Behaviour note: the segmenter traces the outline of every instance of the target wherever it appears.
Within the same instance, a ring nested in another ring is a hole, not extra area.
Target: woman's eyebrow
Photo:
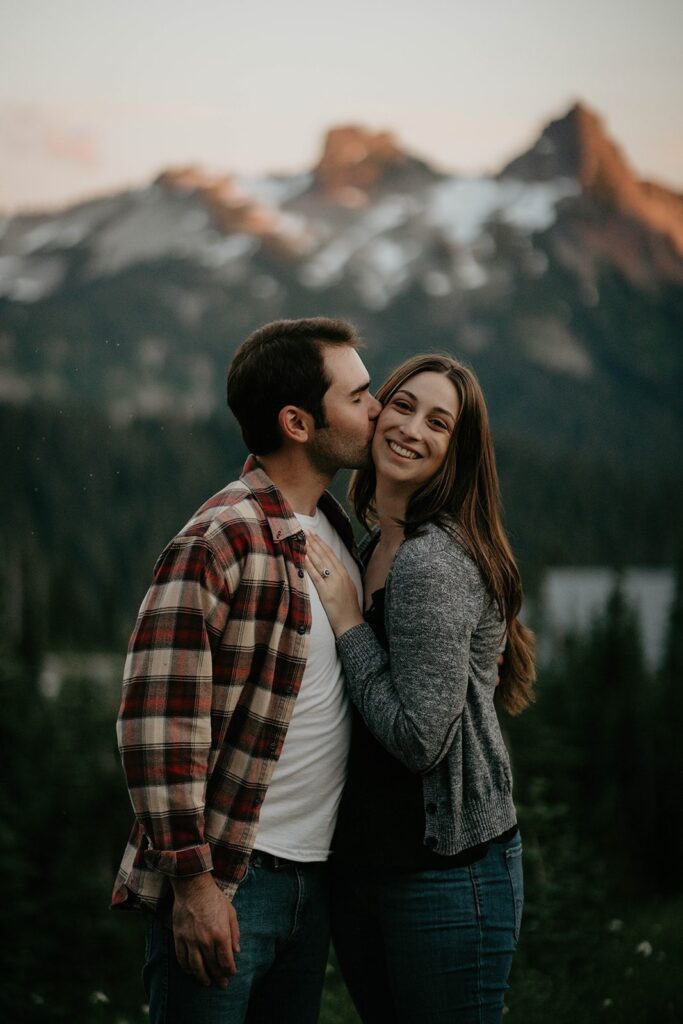
[[[447,416],[455,421],[456,418],[452,412],[442,407],[436,406],[432,408],[432,412],[438,412]],[[417,402],[416,396],[406,388],[401,388],[396,391],[393,397],[400,393],[407,395],[412,401]]]

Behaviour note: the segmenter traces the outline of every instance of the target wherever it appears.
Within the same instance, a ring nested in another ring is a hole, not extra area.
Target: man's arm
[[[173,924],[179,962],[202,983],[225,984],[235,969],[234,954],[239,942],[234,908],[213,880],[211,851],[204,834],[204,808],[210,750],[214,654],[230,611],[230,578],[235,576],[235,567],[221,563],[212,546],[202,538],[182,537],[171,542],[156,564],[154,579],[142,605],[127,655],[122,702],[117,727],[120,752],[134,810],[149,842],[145,857],[152,868],[168,875],[175,893]]]

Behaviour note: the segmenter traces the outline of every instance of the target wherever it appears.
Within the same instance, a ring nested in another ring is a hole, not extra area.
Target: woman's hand
[[[307,540],[306,569],[317,590],[331,626],[337,638],[354,626],[364,622],[359,605],[357,590],[343,563],[339,560],[329,546],[314,533],[308,531],[306,535]]]

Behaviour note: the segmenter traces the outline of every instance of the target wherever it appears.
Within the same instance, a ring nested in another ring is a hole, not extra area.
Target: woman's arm
[[[432,526],[427,534],[406,541],[398,551],[388,582],[387,596],[389,649],[388,657],[368,624],[358,621],[346,628],[339,593],[332,600],[333,609],[331,623],[338,637],[338,647],[352,698],[369,727],[386,749],[413,771],[423,773],[435,767],[449,750],[464,706],[468,686],[470,639],[482,612],[485,590],[476,567],[462,549],[442,531]],[[335,584],[331,582],[336,566],[329,577],[320,576],[318,587],[324,606]]]

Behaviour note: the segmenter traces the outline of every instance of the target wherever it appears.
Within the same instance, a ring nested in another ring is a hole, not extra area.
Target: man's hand
[[[219,888],[210,872],[185,879],[173,879],[174,899],[172,921],[177,961],[183,970],[205,986],[216,985],[224,989],[237,970],[235,956],[240,950],[238,921],[233,905]]]

